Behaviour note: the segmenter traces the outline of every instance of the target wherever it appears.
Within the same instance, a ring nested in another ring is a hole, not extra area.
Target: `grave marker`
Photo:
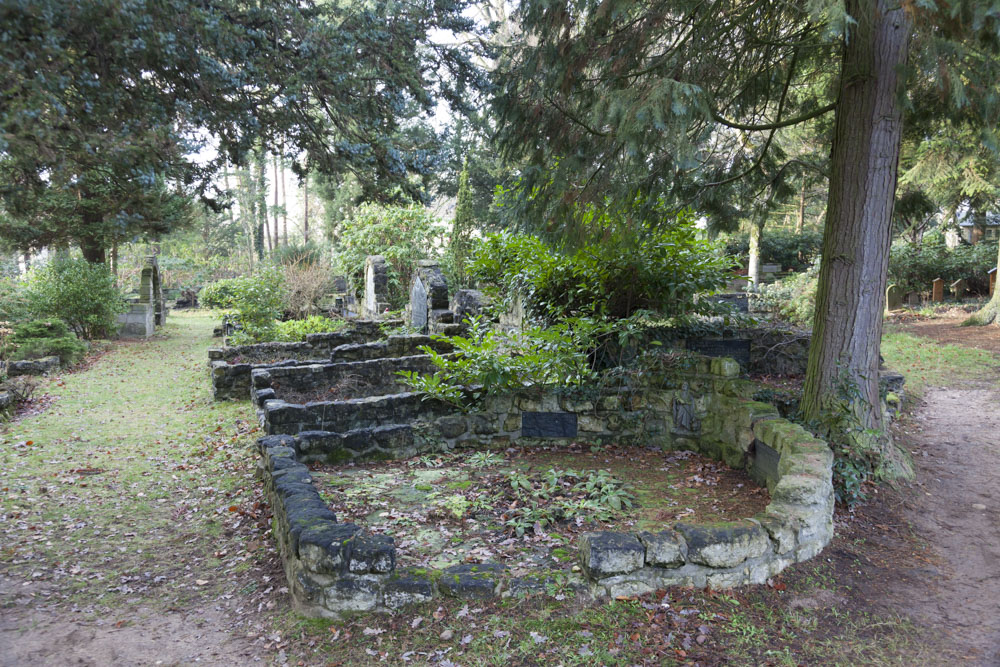
[[[423,333],[427,333],[431,324],[437,322],[451,321],[447,282],[439,265],[433,260],[419,260],[410,282],[410,303],[408,307],[408,318],[412,327]]]
[[[966,280],[960,279],[952,283],[950,286],[952,293],[956,299],[960,299],[964,297],[968,289]]]
[[[939,277],[932,282],[932,302],[940,302],[944,300],[944,280]]]
[[[894,285],[889,285],[886,291],[886,308],[887,312],[897,310],[903,307],[903,291],[898,285],[892,284]]]
[[[920,293],[913,291],[907,293],[906,298],[906,304],[912,307],[916,307],[920,305],[921,302]]]
[[[388,266],[384,257],[379,255],[366,256],[365,267],[365,290],[363,308],[365,315],[371,318],[377,318],[389,308],[388,297]]]
[[[577,437],[578,431],[577,414],[565,412],[521,412],[521,436],[539,438],[570,438]]]
[[[989,280],[989,294],[992,296],[994,292],[996,284],[997,272],[997,268],[995,267],[988,272]]]
[[[687,339],[686,348],[703,355],[711,357],[728,357],[734,359],[745,369],[749,368],[750,360],[750,339]]]

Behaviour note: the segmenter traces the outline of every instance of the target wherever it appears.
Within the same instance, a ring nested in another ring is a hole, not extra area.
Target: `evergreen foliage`
[[[36,318],[56,318],[66,323],[78,337],[87,339],[111,336],[117,330],[116,317],[128,309],[123,293],[116,284],[115,277],[106,265],[92,263],[82,259],[57,259],[32,270],[28,277],[25,298],[28,311]]]

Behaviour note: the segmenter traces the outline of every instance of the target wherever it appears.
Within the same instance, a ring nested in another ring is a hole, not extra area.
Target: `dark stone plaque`
[[[749,295],[745,293],[723,293],[712,296],[712,299],[720,303],[730,304],[736,312],[740,312],[745,313],[749,312]]]
[[[521,417],[521,436],[539,438],[568,438],[577,437],[577,414],[565,412],[522,412]]]
[[[750,475],[758,484],[765,485],[770,481],[775,483],[778,479],[778,465],[780,458],[780,453],[768,445],[755,438],[753,445],[751,460],[751,464],[749,468]]]
[[[750,339],[688,339],[686,343],[687,349],[711,357],[728,357],[737,361],[744,369],[749,367],[750,361]]]

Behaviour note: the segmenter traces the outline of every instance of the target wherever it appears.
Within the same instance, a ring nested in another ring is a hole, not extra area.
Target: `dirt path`
[[[1000,665],[1000,447],[1000,392],[994,387],[980,388],[932,388],[912,420],[912,440],[918,479],[904,505],[906,515],[918,535],[936,557],[937,567],[926,568],[925,575],[902,583],[895,591],[895,606],[930,628],[940,627],[952,645],[959,648],[960,657],[975,665]]]
[[[213,403],[204,362],[214,320],[205,314],[172,315],[164,336],[141,342],[119,342],[86,368],[42,382],[43,409],[6,425],[0,433],[0,666],[81,665],[98,667],[136,665],[239,665],[265,661],[276,652],[261,611],[276,607],[281,581],[272,547],[260,532],[267,517],[254,517],[258,491],[252,474],[255,421],[249,405]]]

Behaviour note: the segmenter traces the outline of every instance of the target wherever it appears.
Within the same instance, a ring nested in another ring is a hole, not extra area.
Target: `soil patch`
[[[744,473],[690,452],[666,452],[656,449],[612,447],[590,449],[574,446],[548,449],[510,449],[503,453],[469,452],[363,465],[321,466],[314,469],[315,484],[340,519],[367,526],[373,533],[394,536],[399,565],[440,568],[463,562],[501,561],[508,564],[516,576],[536,568],[571,569],[578,560],[577,540],[582,533],[599,530],[626,531],[660,530],[679,521],[690,523],[735,520],[762,512],[770,497]]]
[[[277,383],[271,385],[275,392],[276,397],[289,403],[298,404],[303,404],[311,402],[343,400],[369,395],[376,384],[360,376],[348,375],[334,384],[313,389],[299,389],[284,387]]]
[[[897,329],[914,335],[932,339],[941,343],[957,345],[987,351],[996,354],[1000,354],[1000,328],[994,325],[961,327],[960,325],[970,314],[956,308],[957,312],[949,312],[946,316],[923,319],[912,319],[903,321],[896,325]]]

